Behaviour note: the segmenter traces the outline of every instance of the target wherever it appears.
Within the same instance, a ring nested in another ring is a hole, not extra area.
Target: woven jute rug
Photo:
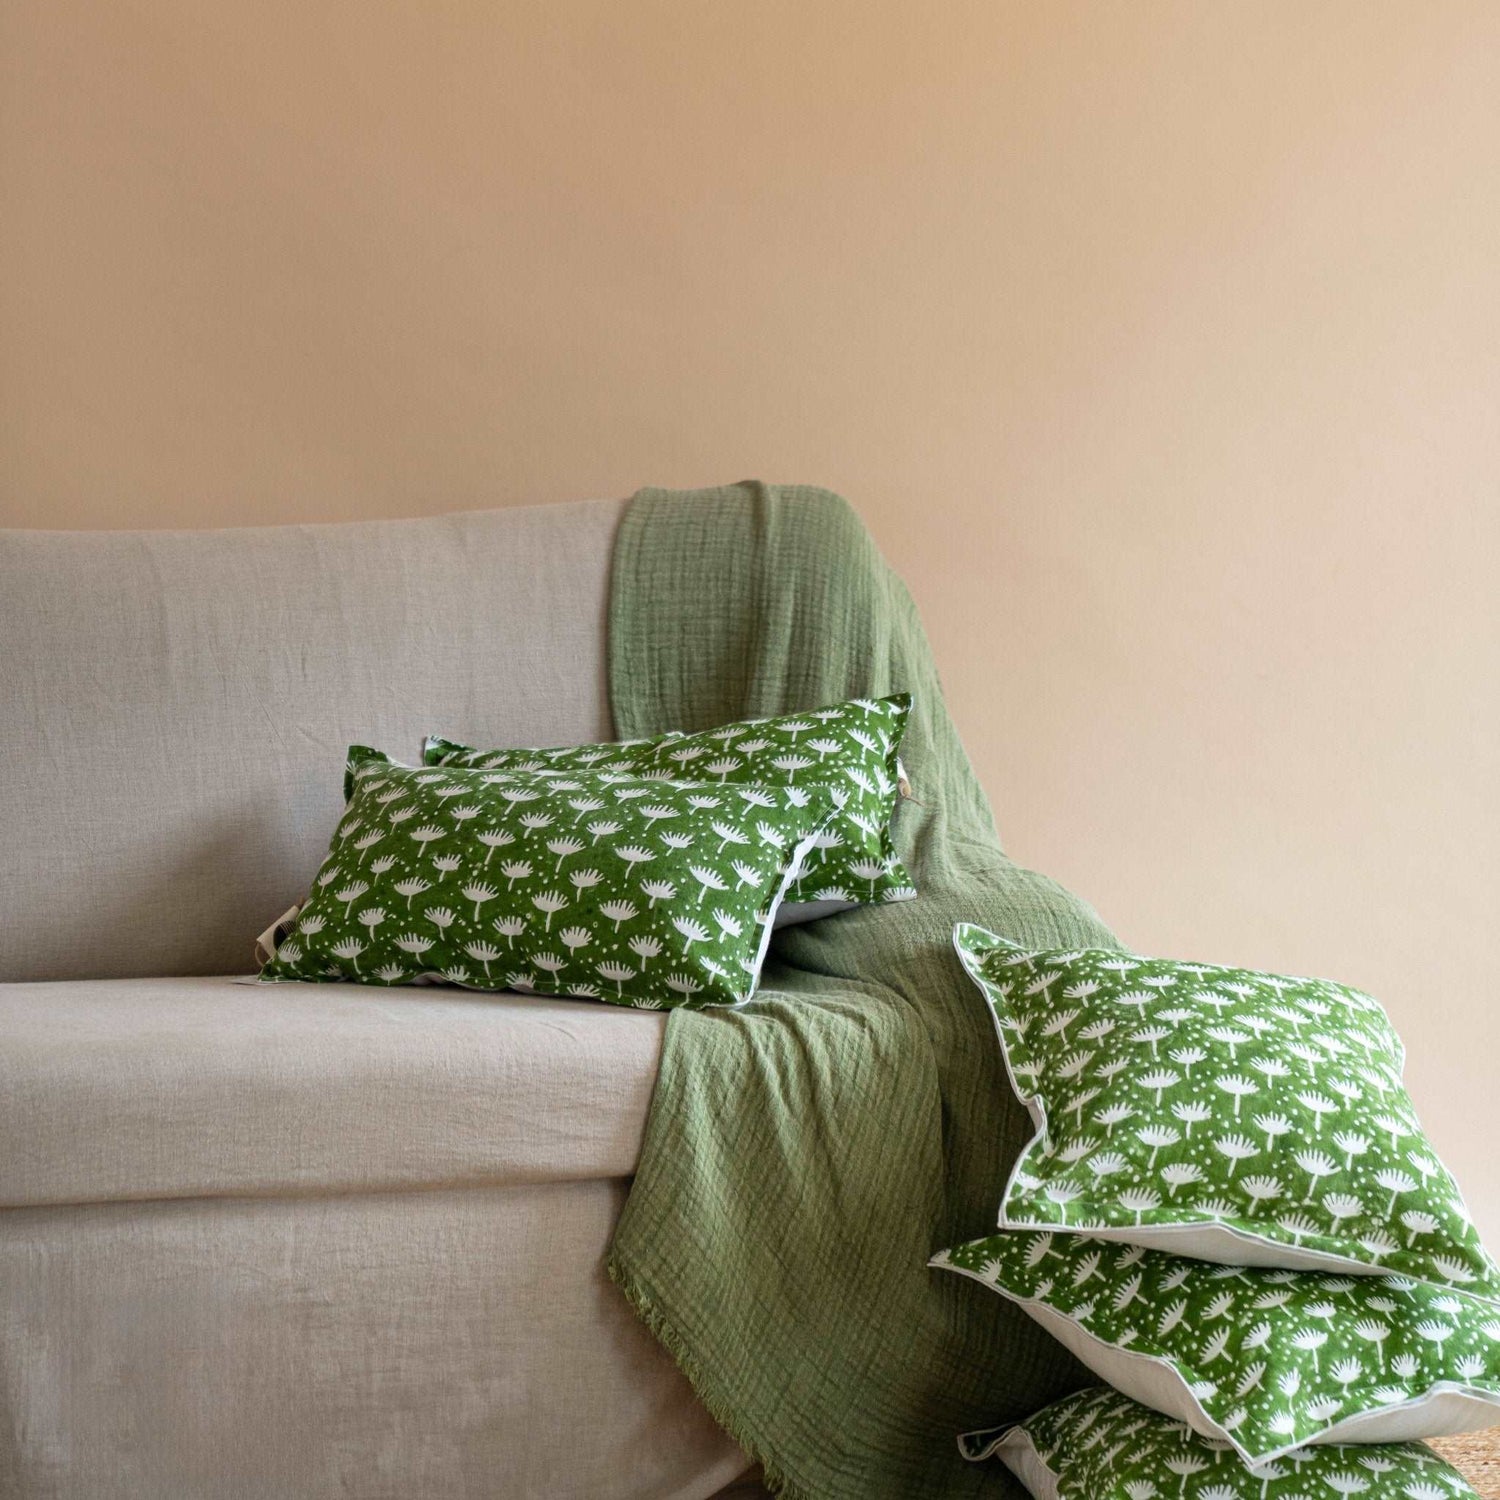
[[[1484,1500],[1500,1500],[1500,1426],[1485,1431],[1427,1440],[1430,1446],[1462,1473]]]

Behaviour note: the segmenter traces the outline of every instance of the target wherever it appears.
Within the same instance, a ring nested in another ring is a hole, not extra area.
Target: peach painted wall
[[[402,514],[566,499],[753,476],[823,483],[849,494],[913,587],[1011,851],[1087,894],[1135,947],[1345,976],[1382,994],[1409,1039],[1412,1089],[1493,1241],[1500,1242],[1500,1154],[1492,1121],[1500,1043],[1500,609],[1500,8],[1491,1],[960,3],[382,0],[8,0],[0,9],[0,524],[73,527],[225,525]]]

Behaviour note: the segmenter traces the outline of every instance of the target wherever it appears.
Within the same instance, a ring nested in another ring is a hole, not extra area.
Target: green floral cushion
[[[1199,1437],[1181,1424],[1110,1389],[1093,1387],[1059,1401],[1022,1424],[963,1436],[960,1450],[974,1462],[998,1456],[1037,1500],[1355,1500],[1481,1500],[1459,1473],[1421,1444],[1309,1447],[1252,1471],[1228,1445]]]
[[[902,779],[897,755],[910,710],[910,695],[904,693],[878,700],[857,699],[810,712],[737,722],[691,735],[674,733],[646,740],[546,749],[475,749],[439,738],[428,738],[423,756],[428,764],[535,773],[589,771],[637,776],[691,779],[726,785],[826,786],[836,805],[836,816],[823,829],[802,873],[788,893],[783,920],[799,920],[862,903],[910,899],[917,894],[892,842],[890,826]]]
[[[265,980],[347,979],[386,986],[434,978],[472,988],[590,997],[646,1008],[740,1003],[755,990],[776,905],[833,808],[822,789],[739,784],[725,787],[613,775],[523,776],[460,768],[407,768],[364,746],[350,750],[348,804],[307,902],[261,974]]]
[[[1500,1308],[1486,1301],[1399,1276],[1359,1277],[1300,1271],[1219,1266],[1084,1236],[1013,1232],[977,1240],[936,1256],[931,1264],[965,1274],[1016,1302],[1099,1376],[1134,1398],[1187,1423],[1202,1435],[1227,1440],[1248,1464],[1273,1459],[1309,1442],[1388,1442],[1484,1428],[1500,1421]]]
[[[1001,1226],[1062,1228],[1221,1262],[1371,1272],[1386,1270],[1500,1296],[1500,1271],[1485,1251],[1451,1176],[1425,1138],[1401,1078],[1405,1052],[1381,1007],[1367,995],[1331,982],[1133,956],[1105,950],[1028,952],[979,928],[960,923],[954,941],[961,960],[991,1005],[1013,1084],[1037,1127],[1004,1191]]]

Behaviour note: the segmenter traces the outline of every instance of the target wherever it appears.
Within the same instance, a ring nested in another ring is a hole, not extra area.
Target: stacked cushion
[[[910,713],[911,695],[903,693],[877,700],[858,699],[808,712],[740,721],[690,735],[675,732],[650,739],[549,749],[477,749],[433,736],[426,741],[425,760],[430,765],[457,766],[493,771],[590,773],[700,780],[723,786],[741,783],[826,787],[837,814],[820,834],[779,915],[779,924],[813,919],[860,903],[907,900],[917,893],[893,845],[890,824],[903,779],[898,752]]]
[[[1137,1401],[1171,1418],[1225,1455],[1214,1469],[1268,1478],[1280,1464],[1307,1465],[1311,1444],[1386,1443],[1488,1426],[1500,1415],[1500,1271],[1481,1244],[1456,1186],[1424,1135],[1401,1077],[1405,1053],[1385,1013],[1368,994],[1329,982],[1100,951],[1031,951],[962,923],[953,934],[958,956],[990,1006],[1013,1086],[1036,1127],[1003,1190],[999,1233],[941,1253],[932,1264],[967,1275],[1015,1302],[1117,1390],[1100,1398],[1116,1416]],[[1070,1490],[1055,1476],[1040,1493],[1103,1495],[1103,1488]],[[1211,1492],[1217,1500],[1261,1491],[1234,1482]]]
[[[614,777],[500,775],[455,767],[423,769],[398,766],[379,753],[356,746],[351,752],[352,795],[307,903],[261,975],[266,980],[341,978],[394,986],[432,978],[467,987],[589,997],[649,1008],[741,1002],[754,991],[776,907],[833,806],[820,788],[742,786],[721,789],[693,783]]]
[[[1416,1444],[1308,1448],[1252,1474],[1227,1445],[1202,1438],[1177,1423],[1106,1388],[1095,1387],[1064,1399],[1022,1424],[967,1435],[959,1441],[964,1454],[976,1461],[998,1456],[1037,1500],[1350,1500],[1480,1500],[1462,1476],[1425,1447]]]
[[[1037,1128],[1006,1186],[1001,1225],[1069,1229],[1222,1262],[1375,1273],[1388,1270],[1500,1296],[1500,1270],[1485,1251],[1453,1180],[1425,1138],[1402,1080],[1404,1050],[1384,1012],[1373,998],[1336,983],[1097,951],[1032,953],[971,925],[954,932],[958,956],[990,1004],[1014,1086]]]
[[[1310,1443],[1389,1442],[1485,1427],[1500,1421],[1500,1308],[1483,1300],[1399,1276],[1366,1277],[1216,1265],[1080,1235],[1016,1232],[987,1237],[942,1253],[932,1263],[970,1276],[1017,1303],[1103,1380],[1228,1445],[1248,1464],[1262,1464]]]

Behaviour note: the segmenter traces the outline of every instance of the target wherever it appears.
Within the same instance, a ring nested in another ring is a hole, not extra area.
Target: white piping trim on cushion
[[[1058,1476],[1045,1464],[1024,1424],[1016,1424],[1000,1431],[986,1430],[965,1435],[959,1439],[960,1455],[970,1462],[983,1462],[998,1456],[1002,1462],[1035,1500],[1060,1500]],[[982,1445],[971,1450],[964,1446],[964,1438],[982,1440]]]

